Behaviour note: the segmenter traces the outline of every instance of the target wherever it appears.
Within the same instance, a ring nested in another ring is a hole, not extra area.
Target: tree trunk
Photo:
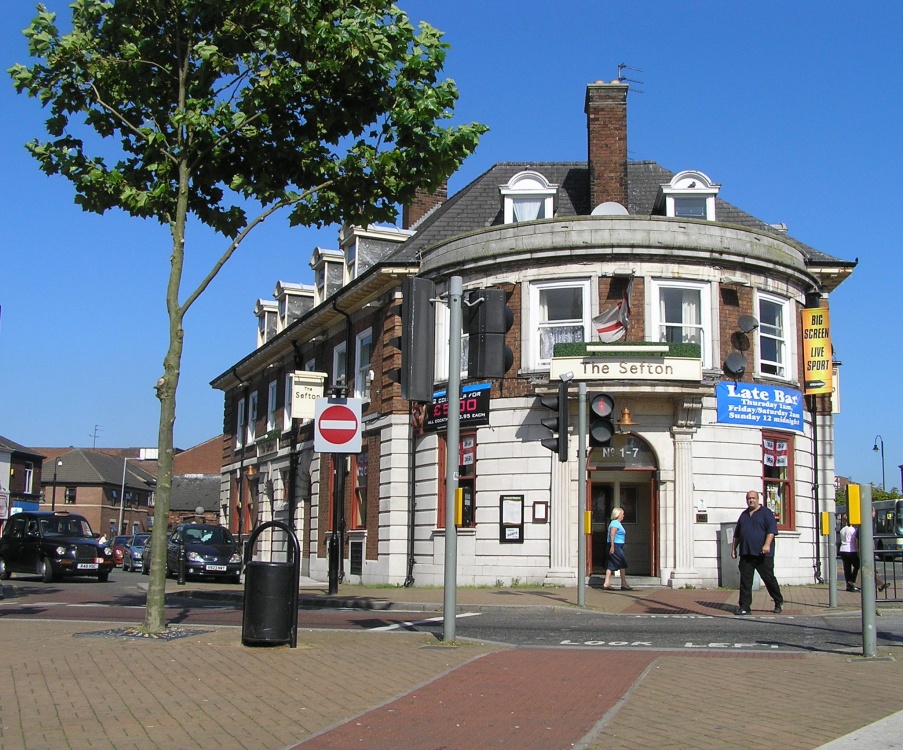
[[[179,292],[183,268],[185,230],[187,218],[188,166],[183,162],[180,168],[180,184],[176,218],[171,224],[173,244],[170,275],[167,287],[166,299],[169,322],[169,344],[164,360],[164,373],[156,385],[157,396],[160,402],[160,415],[158,433],[158,469],[154,516],[154,527],[151,539],[151,565],[144,628],[147,633],[161,633],[165,631],[166,540],[172,479],[174,428],[176,412],[176,395],[179,379],[184,333],[182,325],[185,309],[179,305]]]

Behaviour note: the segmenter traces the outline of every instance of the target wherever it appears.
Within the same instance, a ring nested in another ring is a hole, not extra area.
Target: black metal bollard
[[[180,537],[179,544],[179,557],[178,562],[177,585],[185,585],[185,577],[186,557],[184,539]]]

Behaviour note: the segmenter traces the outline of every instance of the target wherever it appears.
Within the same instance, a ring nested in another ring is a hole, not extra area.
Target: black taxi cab
[[[62,511],[46,512],[25,511],[14,515],[7,521],[0,542],[0,579],[8,579],[12,573],[40,575],[45,583],[71,576],[94,576],[101,582],[106,582],[114,564],[113,551],[109,544],[98,543],[99,534],[93,532],[88,522],[83,516]]]

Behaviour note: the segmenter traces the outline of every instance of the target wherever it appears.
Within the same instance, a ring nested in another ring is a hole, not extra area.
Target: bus
[[[873,502],[872,506],[874,511],[874,544],[875,550],[898,551],[903,550],[903,499],[892,499]]]

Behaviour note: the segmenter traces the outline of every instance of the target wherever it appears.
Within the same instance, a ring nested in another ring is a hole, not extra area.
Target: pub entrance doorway
[[[613,508],[621,507],[625,514],[623,524],[626,534],[625,553],[628,563],[629,576],[655,576],[659,574],[658,553],[658,526],[657,467],[651,449],[642,439],[634,435],[616,435],[610,447],[592,449],[587,462],[587,509],[591,516],[591,531],[587,539],[587,574],[605,574],[609,547],[607,534]]]

